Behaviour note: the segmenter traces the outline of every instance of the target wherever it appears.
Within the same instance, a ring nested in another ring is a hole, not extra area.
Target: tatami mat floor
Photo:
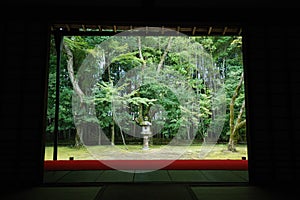
[[[44,184],[55,184],[57,185],[62,184],[66,185],[67,184],[88,183],[97,185],[103,183],[142,183],[146,182],[173,183],[202,183],[206,184],[215,183],[240,183],[238,184],[248,183],[248,171],[244,170],[161,170],[145,172],[143,171],[135,171],[127,172],[129,171],[107,170],[83,170],[79,171],[46,171],[44,175]]]
[[[291,187],[287,187],[279,186],[278,188],[270,187],[266,187],[250,186],[248,182],[248,171],[236,170],[161,170],[145,173],[141,173],[140,171],[128,172],[113,170],[84,170],[80,171],[47,171],[44,175],[44,184],[38,187],[25,188],[21,189],[11,188],[1,193],[0,200],[121,200],[184,200],[277,200],[296,195],[296,190]]]

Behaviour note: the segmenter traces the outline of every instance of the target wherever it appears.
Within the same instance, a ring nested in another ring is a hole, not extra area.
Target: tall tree
[[[84,103],[85,94],[84,94],[79,85],[77,80],[75,79],[75,75],[73,65],[74,65],[73,54],[69,46],[66,42],[64,42],[63,47],[66,53],[67,57],[67,66],[69,77],[70,79],[74,90],[78,96],[80,101],[80,106],[82,107]],[[82,145],[82,142],[80,138],[81,134],[81,130],[78,126],[75,138],[75,146],[79,146]]]
[[[77,107],[77,111],[75,108],[74,119],[76,126],[75,146],[81,146],[84,142],[87,144],[94,144],[100,141],[101,136],[96,124],[99,123],[97,119],[94,115],[94,106],[92,101],[90,101],[90,96],[92,92],[90,88],[96,83],[88,75],[82,79],[81,75],[76,77],[75,68],[74,53],[76,49],[80,49],[82,44],[86,44],[84,42],[80,44],[76,44],[73,40],[66,37],[63,46],[64,51],[67,57],[67,69],[70,80],[72,85],[73,91],[73,97],[77,97],[73,99],[73,110],[75,105]],[[89,64],[87,60],[87,65],[95,66],[95,62],[90,63]],[[98,133],[98,137],[97,139],[90,136],[96,135],[94,134]],[[84,49],[84,53],[87,54],[88,49]],[[79,55],[82,56],[83,52]],[[79,68],[76,72],[78,73]],[[79,38],[80,40],[83,38]]]
[[[240,92],[240,90],[242,86],[244,78],[244,73],[242,73],[238,84],[231,99],[230,104],[230,118],[229,122],[230,130],[230,135],[228,145],[228,150],[232,151],[236,151],[235,145],[237,141],[236,134],[239,129],[246,125],[246,119],[242,120],[242,115],[245,109],[245,99],[243,102],[238,115],[237,119],[235,120],[234,112],[235,108],[234,110],[235,101]]]

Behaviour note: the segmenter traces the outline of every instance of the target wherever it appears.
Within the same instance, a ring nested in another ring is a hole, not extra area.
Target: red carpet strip
[[[54,160],[56,161],[49,160],[45,160],[44,163],[44,170],[108,170],[112,169],[127,170],[151,170],[155,169],[176,170],[248,170],[248,160],[177,160],[173,161],[167,160],[100,160]]]

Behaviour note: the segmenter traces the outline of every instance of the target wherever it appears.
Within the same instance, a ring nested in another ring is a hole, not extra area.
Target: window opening
[[[107,34],[95,34],[95,29],[88,29],[84,25],[75,30],[57,25],[55,34],[51,35],[49,72],[47,122],[45,160],[100,160],[114,168],[113,160],[166,160],[159,167],[163,168],[176,160],[208,160],[212,159],[225,160],[234,160],[247,159],[247,151],[244,78],[241,29],[219,28],[192,28],[188,36],[179,25],[174,29],[162,27],[145,27],[116,30],[116,25],[111,30],[104,26],[97,26],[98,33],[107,30]],[[93,33],[85,35],[81,32],[88,32]],[[230,35],[225,35],[228,30]]]

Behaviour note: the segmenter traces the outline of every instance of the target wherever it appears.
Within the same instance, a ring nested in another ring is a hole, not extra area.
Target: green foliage
[[[134,80],[126,81],[123,84],[117,85],[120,79],[124,77],[131,69],[141,69],[145,59],[147,67],[160,62],[164,49],[167,44],[166,40],[162,37],[143,38],[144,45],[142,49],[143,61],[139,56],[138,48],[132,48],[136,45],[137,40],[128,40],[128,44],[122,44],[118,38],[113,39],[109,43],[105,43],[111,37],[95,36],[71,36],[63,39],[70,47],[74,56],[74,70],[76,74],[83,63],[92,66],[91,70],[96,70],[97,63],[84,60],[88,56],[96,56],[97,52],[98,44],[108,45],[110,49],[114,49],[114,52],[106,52],[109,64],[99,78],[96,82],[83,81],[79,83],[84,88],[91,88],[91,91],[83,91],[87,95],[86,102],[94,102],[97,121],[95,118],[85,119],[87,121],[92,121],[99,124],[99,126],[109,134],[109,128],[114,122],[113,118],[114,112],[112,104],[128,105],[130,113],[125,112],[119,116],[121,122],[133,127],[135,123],[132,118],[138,116],[141,108],[143,117],[147,116],[151,119],[153,123],[161,128],[156,136],[162,138],[172,138],[183,125],[187,123],[196,123],[200,122],[195,137],[200,140],[207,136],[207,130],[210,124],[213,110],[212,105],[212,101],[216,102],[221,101],[212,96],[213,91],[206,86],[206,81],[201,72],[199,65],[194,58],[196,56],[194,52],[200,47],[210,54],[212,58],[211,63],[204,63],[212,68],[216,66],[217,72],[223,79],[225,85],[227,108],[225,121],[222,133],[220,137],[220,141],[227,141],[229,129],[228,123],[229,119],[229,103],[235,88],[238,83],[240,75],[243,71],[242,52],[242,38],[239,36],[211,36],[193,37],[193,43],[190,48],[180,52],[171,51],[167,54],[162,71],[162,73],[166,73],[171,70],[184,77],[187,83],[186,87],[192,88],[197,98],[199,99],[200,113],[196,113],[190,105],[191,101],[186,94],[182,93],[177,94],[185,101],[185,107],[181,106],[177,96],[168,88],[159,84],[147,84],[133,90],[127,94],[127,88],[134,84]],[[73,91],[68,72],[65,53],[62,51],[61,74],[60,103],[59,127],[61,132],[67,131],[71,129],[75,129],[71,102]],[[53,38],[51,38],[49,66],[48,95],[48,103],[47,118],[48,120],[47,131],[49,133],[53,132],[55,108],[56,53]],[[236,101],[236,116],[245,97],[244,92],[243,86]],[[180,40],[175,40],[173,45],[174,49],[181,47],[188,41],[187,37]],[[245,129],[240,129],[239,133],[241,140],[245,140]],[[157,44],[157,48],[153,48],[153,44]],[[111,58],[110,55],[118,55]],[[116,131],[121,131],[117,127]],[[182,135],[183,139],[187,135]]]

